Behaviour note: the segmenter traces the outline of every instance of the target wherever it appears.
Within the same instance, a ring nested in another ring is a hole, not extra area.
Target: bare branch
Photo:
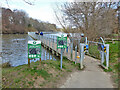
[[[9,5],[8,0],[6,0],[7,5],[10,9]]]
[[[35,0],[32,2],[29,0],[23,0],[24,2],[30,5],[34,5]],[[7,5],[10,9],[9,5],[9,2],[8,1],[10,0],[6,0]]]
[[[34,3],[29,1],[29,0],[28,1],[24,0],[23,1],[30,5],[34,5]],[[34,1],[35,1],[36,0],[34,0]]]

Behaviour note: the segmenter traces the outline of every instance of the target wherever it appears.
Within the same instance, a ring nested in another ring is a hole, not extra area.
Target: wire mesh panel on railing
[[[88,53],[89,55],[98,59],[100,59],[100,52],[98,50],[98,43],[97,42],[89,41],[88,42],[89,48]]]

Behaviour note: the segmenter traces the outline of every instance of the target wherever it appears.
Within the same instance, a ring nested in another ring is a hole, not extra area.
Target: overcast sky
[[[41,20],[42,21],[53,23],[59,25],[56,21],[55,18],[53,9],[55,6],[56,1],[58,3],[65,3],[63,2],[67,1],[69,2],[73,0],[25,0],[27,1],[31,1],[35,4],[34,5],[30,5],[26,3],[22,0],[8,0],[9,7],[8,6],[6,3],[6,0],[2,0],[2,7],[11,8],[9,9],[13,10],[16,9],[21,10],[21,9],[27,12],[29,16],[30,17]]]
[[[34,3],[34,5],[30,5],[26,3],[22,0],[8,0],[9,7],[8,6],[6,2],[6,0],[0,0],[3,2],[0,2],[0,7],[2,3],[2,7],[4,7],[12,9],[10,10],[18,9],[20,10],[21,9],[27,12],[29,16],[30,17],[41,20],[42,21],[53,23],[60,27],[60,25],[56,22],[53,9],[54,8],[56,3],[59,4],[66,2],[71,2],[75,0],[24,0],[26,1],[30,1]],[[75,1],[79,1],[83,2],[85,0],[77,0]],[[86,0],[86,2],[89,1],[89,0]],[[119,0],[115,0],[113,1],[117,1]],[[105,0],[108,1],[110,0]],[[90,0],[91,1],[93,0]]]

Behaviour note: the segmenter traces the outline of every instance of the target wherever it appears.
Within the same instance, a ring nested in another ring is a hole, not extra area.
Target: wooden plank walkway
[[[49,38],[45,36],[37,35],[37,34],[35,34],[35,33],[31,32],[28,35],[34,39],[36,40],[41,40],[41,42],[44,47],[51,51],[52,53],[55,54],[56,56],[60,56],[61,55],[61,49],[57,49],[57,41],[55,41],[55,39],[52,38]],[[74,50],[72,50],[72,53],[71,50],[73,48],[69,47],[69,49],[68,49],[68,53],[67,53],[65,48],[63,53],[63,56],[65,56],[68,59],[73,61],[75,61],[75,51]],[[79,59],[78,58],[76,58],[76,62],[79,63]],[[79,56],[79,52],[77,52],[77,55]],[[45,34],[44,35],[45,35]],[[54,41],[53,40],[54,40]]]

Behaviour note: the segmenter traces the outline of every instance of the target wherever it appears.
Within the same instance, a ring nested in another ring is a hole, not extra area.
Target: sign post
[[[40,58],[40,63],[41,61],[41,41],[37,41],[31,40],[32,41],[28,41],[28,65],[30,68],[30,59]]]
[[[63,53],[63,49],[61,47],[61,68],[62,70],[62,65]]]
[[[28,57],[28,67],[30,67],[30,59]]]
[[[61,49],[61,70],[62,68],[62,61],[63,57],[62,59],[63,55],[63,49],[67,48],[67,37],[64,37],[64,35],[61,35],[61,37],[57,37],[57,49]]]

